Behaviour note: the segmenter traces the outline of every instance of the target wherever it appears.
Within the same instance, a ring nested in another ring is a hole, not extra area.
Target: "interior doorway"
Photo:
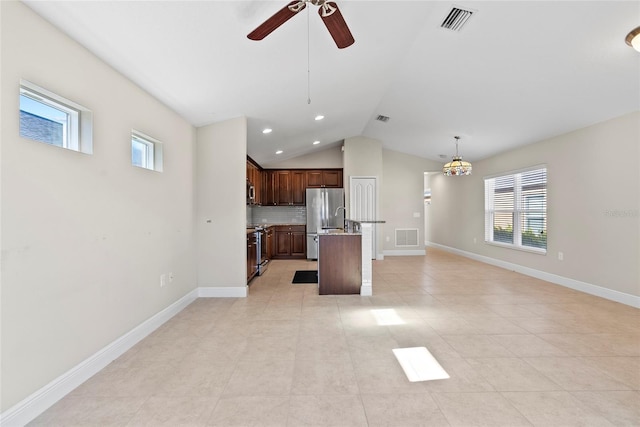
[[[377,219],[377,177],[352,177],[350,179],[350,215],[353,220],[367,220],[372,221]],[[377,225],[373,223],[372,232],[372,259],[377,259],[376,245],[377,239]]]
[[[430,223],[430,208],[432,200],[431,183],[430,177],[438,172],[424,172],[424,191],[423,195],[424,211],[423,215],[424,221],[424,243],[425,247],[429,245],[430,239],[431,230]]]

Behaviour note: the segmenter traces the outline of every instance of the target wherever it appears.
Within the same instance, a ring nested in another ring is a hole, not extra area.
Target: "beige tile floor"
[[[252,281],[248,299],[199,299],[31,423],[48,426],[306,426],[640,426],[640,310],[436,250],[429,250],[426,257],[390,257],[374,263],[374,296],[318,296],[316,285],[292,285],[291,280],[296,269],[315,269],[313,261],[274,261],[266,274]],[[392,348],[426,346],[448,372],[450,379],[410,384],[393,355]],[[392,308],[405,324],[378,326],[371,310]]]

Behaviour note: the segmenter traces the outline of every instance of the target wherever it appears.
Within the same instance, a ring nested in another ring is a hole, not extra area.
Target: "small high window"
[[[26,81],[22,80],[20,86],[20,136],[29,139],[71,150],[92,154],[92,115],[91,111],[71,101]]]
[[[135,166],[151,170],[162,171],[162,143],[155,139],[138,131],[133,130],[131,136],[131,154],[132,164]]]

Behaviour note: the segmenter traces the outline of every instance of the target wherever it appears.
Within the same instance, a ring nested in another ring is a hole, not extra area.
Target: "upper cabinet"
[[[343,184],[342,180],[343,174],[342,169],[327,169],[307,170],[285,169],[266,169],[261,171],[260,184],[253,183],[256,189],[256,203],[265,206],[304,206],[306,202],[306,188],[342,188]]]
[[[304,171],[294,170],[275,170],[275,204],[282,206],[291,205],[305,205],[305,175]]]
[[[321,169],[319,170],[306,170],[306,188],[342,188],[343,186],[342,169]]]

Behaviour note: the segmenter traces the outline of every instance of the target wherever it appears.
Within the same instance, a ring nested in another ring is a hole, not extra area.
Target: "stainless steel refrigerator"
[[[344,214],[345,210],[344,197],[344,190],[341,188],[308,188],[306,191],[306,212],[307,220],[306,224],[307,232],[307,259],[317,259],[318,254],[317,237],[318,231],[330,229],[340,229],[344,228]]]

